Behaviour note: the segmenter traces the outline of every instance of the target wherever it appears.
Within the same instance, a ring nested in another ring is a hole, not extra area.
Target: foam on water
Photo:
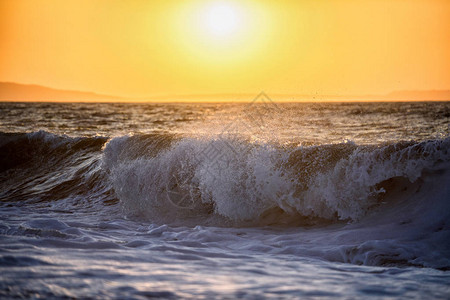
[[[383,203],[397,200],[388,198],[394,189],[419,186],[427,175],[434,172],[446,172],[448,168],[450,139],[428,141],[419,143],[405,142],[375,146],[358,146],[353,143],[304,147],[284,148],[266,144],[250,144],[246,141],[234,140],[202,140],[190,138],[183,138],[166,147],[161,148],[161,141],[151,145],[144,141],[148,148],[143,150],[141,144],[136,145],[136,138],[120,137],[107,142],[104,151],[104,168],[108,171],[115,190],[126,207],[137,212],[165,216],[161,209],[177,210],[166,195],[175,178],[181,195],[188,195],[193,207],[177,207],[181,210],[185,208],[190,212],[197,212],[200,207],[208,206],[207,213],[213,208],[214,212],[236,222],[255,221],[271,209],[279,209],[288,214],[332,220],[358,220],[365,216],[370,209]],[[222,152],[221,157],[212,158],[201,153],[210,146]],[[135,147],[146,154],[136,157]]]
[[[450,242],[450,137],[434,131],[448,125],[448,104],[341,104],[288,106],[283,117],[291,121],[274,129],[281,131],[274,139],[253,135],[223,135],[213,111],[226,112],[220,116],[233,115],[239,106],[220,108],[214,105],[148,106],[101,105],[91,119],[85,115],[85,124],[73,123],[67,135],[55,128],[66,128],[63,121],[38,120],[39,128],[54,128],[49,131],[22,131],[24,125],[14,123],[15,110],[43,111],[47,114],[67,107],[61,104],[14,106],[0,126],[16,129],[0,135],[0,271],[5,275],[0,280],[0,297],[45,298],[266,298],[321,297],[380,298],[417,297],[445,298],[449,296]],[[401,130],[406,110],[413,112],[407,116],[417,124],[410,133]],[[206,132],[190,130],[205,123],[192,124],[193,120],[204,114],[214,122],[202,125]],[[160,128],[142,132],[137,129],[131,134],[122,134],[116,119],[126,124],[125,128]],[[381,134],[378,139],[366,134],[368,125]],[[93,109],[80,104],[77,118]],[[275,126],[283,118],[274,117],[266,126]],[[303,134],[312,128],[320,130],[303,139]],[[112,137],[95,136],[96,128]],[[173,114],[177,115],[177,121],[169,122]],[[333,125],[343,132],[337,134]]]
[[[264,251],[302,256],[308,255],[336,261],[370,265],[416,265],[446,269],[450,267],[448,239],[450,235],[450,192],[447,184],[450,180],[450,139],[428,141],[419,143],[405,142],[375,146],[358,146],[352,143],[294,148],[288,149],[267,145],[236,146],[237,141],[228,141],[227,146],[234,142],[234,152],[224,152],[231,155],[213,163],[200,155],[209,142],[218,147],[225,144],[218,140],[206,141],[195,139],[182,139],[163,149],[149,147],[150,157],[116,160],[115,152],[133,151],[126,138],[110,140],[104,150],[104,166],[109,172],[115,190],[129,216],[160,223],[192,226],[196,224],[239,227],[256,226],[313,226],[314,230],[288,236],[283,246],[269,246],[259,247]],[[185,184],[181,188],[182,195],[190,195],[184,206],[175,205],[167,193],[172,183],[172,177]],[[270,240],[265,243],[279,244],[279,236],[276,243]]]

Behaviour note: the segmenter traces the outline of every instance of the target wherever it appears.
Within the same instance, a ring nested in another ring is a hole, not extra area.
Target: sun
[[[229,0],[197,0],[193,1],[179,1],[174,10],[166,17],[170,30],[170,42],[166,49],[174,53],[194,70],[193,75],[201,68],[210,74],[217,72],[234,72],[241,66],[247,66],[261,63],[261,57],[274,49],[271,42],[276,31],[272,6],[264,5],[256,0],[251,1]]]
[[[228,36],[230,36],[238,32],[242,27],[242,17],[239,8],[231,3],[223,1],[224,2],[213,2],[207,6],[203,13],[203,24],[208,33],[213,36],[222,38]]]

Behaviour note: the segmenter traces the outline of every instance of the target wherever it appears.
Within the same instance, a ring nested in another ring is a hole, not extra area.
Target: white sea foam
[[[245,141],[229,140],[203,140],[187,138],[180,139],[168,148],[162,149],[149,148],[145,151],[153,152],[152,157],[144,156],[131,159],[118,159],[118,153],[134,151],[126,138],[122,137],[109,142],[104,150],[104,166],[110,172],[115,191],[128,211],[169,222],[185,217],[204,215],[210,219],[211,208],[217,214],[237,224],[264,224],[264,218],[270,218],[270,211],[282,211],[280,218],[292,215],[333,220],[359,220],[383,201],[392,202],[387,196],[393,193],[387,189],[394,189],[396,183],[411,187],[420,185],[424,173],[445,169],[450,157],[449,149],[450,139],[418,143],[404,143],[376,147],[345,144],[324,146],[326,151],[316,152],[319,146],[290,149],[285,149],[265,144],[249,144]],[[184,207],[175,205],[167,194],[173,186],[180,197],[186,197]],[[212,158],[202,153],[211,146],[220,151],[221,156]],[[299,157],[297,153],[315,151],[315,155]],[[395,181],[394,186],[390,186],[389,180]],[[332,154],[334,159],[327,159]]]
[[[0,138],[0,268],[0,297],[7,298],[201,298],[242,298],[246,299],[281,298],[447,298],[450,279],[450,180],[448,124],[449,103],[296,104],[282,105],[287,111],[264,124],[277,136],[265,139],[242,133],[239,137],[222,133],[224,124],[234,120],[242,105],[223,106],[214,104],[197,105],[36,104],[22,105],[25,110],[11,103],[1,105],[4,116]],[[192,133],[190,125],[205,130]],[[217,126],[211,130],[210,117]],[[98,133],[116,138],[98,137]],[[31,133],[36,128],[48,130]],[[135,132],[124,137],[122,132]]]

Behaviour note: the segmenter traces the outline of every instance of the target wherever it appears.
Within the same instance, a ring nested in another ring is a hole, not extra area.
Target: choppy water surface
[[[450,102],[426,103],[313,103],[281,104],[262,98],[251,104],[96,104],[0,103],[0,298],[206,298],[254,299],[269,298],[450,298]]]

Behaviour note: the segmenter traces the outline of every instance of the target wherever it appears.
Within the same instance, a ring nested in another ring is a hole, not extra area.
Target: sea
[[[0,299],[383,299],[450,299],[450,102],[360,102],[282,103],[263,93],[245,103],[0,103]]]

